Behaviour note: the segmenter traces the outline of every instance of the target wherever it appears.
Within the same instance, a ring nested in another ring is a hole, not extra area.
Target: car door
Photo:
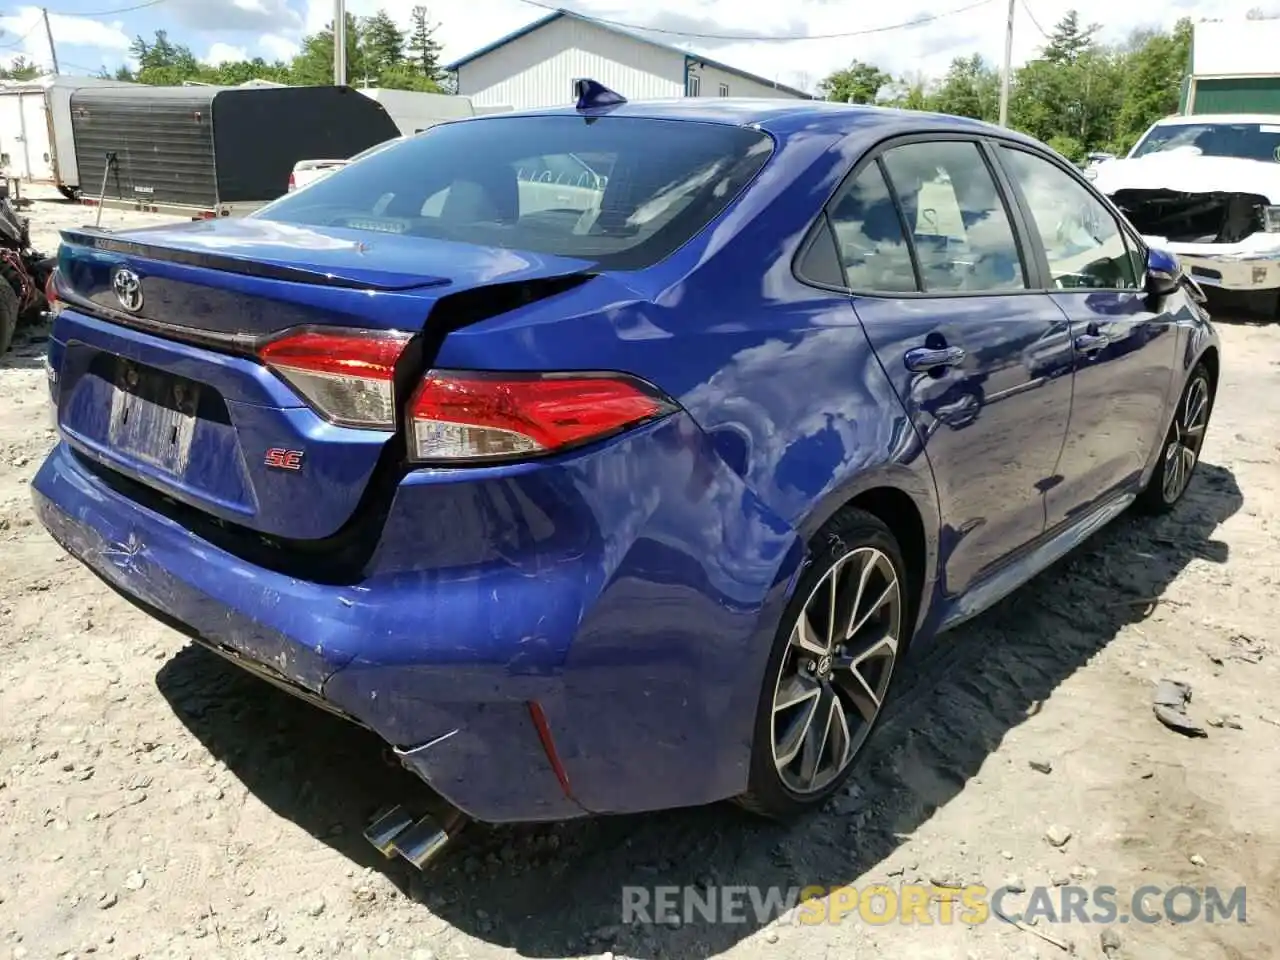
[[[1074,348],[1074,397],[1071,420],[1058,471],[1061,479],[1046,492],[1046,516],[1052,528],[1126,487],[1134,487],[1161,440],[1176,359],[1175,318],[1164,301],[1152,300],[1145,291],[1145,251],[1122,222],[1072,170],[1045,156],[1011,145],[1002,145],[997,153],[1027,211],[1029,220],[1041,241],[1053,299],[1069,321]]]
[[[1023,257],[1013,217],[985,145],[976,139],[916,139],[891,145],[874,160],[856,169],[831,205],[829,219],[862,326],[913,423],[933,471],[942,514],[941,563],[946,594],[957,597],[1008,556],[1044,533],[1043,489],[1054,471],[1068,423],[1071,400],[1071,376],[1047,376],[1053,362],[1032,363],[1045,344],[1067,341],[1066,319],[1045,293],[1033,289],[1031,264]]]

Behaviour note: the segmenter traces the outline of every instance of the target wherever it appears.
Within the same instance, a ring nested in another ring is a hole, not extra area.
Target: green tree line
[[[157,30],[150,41],[140,36],[135,39],[130,51],[138,66],[136,70],[126,66],[103,76],[155,85],[178,85],[188,81],[234,86],[256,78],[292,85],[325,85],[333,82],[334,33],[331,26],[304,38],[300,52],[289,62],[278,60],[270,63],[262,57],[213,65],[200,62],[188,46],[171,41],[165,30]],[[347,13],[346,37],[347,55],[347,80],[351,85],[433,92],[441,92],[445,85],[439,62],[440,45],[433,38],[437,25],[424,5],[413,8],[408,31],[403,30],[384,9],[361,19]]]
[[[1073,9],[1054,26],[1038,56],[1015,70],[1010,79],[1009,126],[1042,140],[1072,160],[1082,160],[1089,152],[1104,151],[1123,155],[1152,123],[1178,111],[1182,81],[1189,67],[1192,27],[1190,19],[1180,19],[1171,31],[1149,30],[1135,32],[1122,43],[1108,44],[1098,41],[1099,24],[1083,25]],[[999,69],[978,54],[954,59],[943,78],[895,77],[869,62],[857,61],[827,77],[818,87],[826,99],[858,103],[873,103],[940,112],[994,122],[998,120],[1000,87]]]

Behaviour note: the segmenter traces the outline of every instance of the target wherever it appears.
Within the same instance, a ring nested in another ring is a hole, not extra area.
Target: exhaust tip
[[[388,858],[394,857],[397,852],[395,845],[396,838],[414,824],[414,818],[402,807],[398,805],[385,810],[376,817],[364,831],[365,838],[381,853]]]
[[[364,831],[365,838],[388,859],[398,855],[421,871],[443,852],[470,820],[458,810],[443,822],[430,815],[416,818],[403,807],[397,805],[378,816]]]

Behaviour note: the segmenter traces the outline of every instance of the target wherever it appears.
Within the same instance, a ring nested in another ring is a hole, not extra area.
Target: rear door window
[[[997,292],[1027,289],[1026,274],[1009,216],[995,181],[976,143],[967,141],[912,142],[885,151],[882,160],[911,231],[924,291],[929,292]]]
[[[621,117],[544,116],[540,117],[498,117],[444,124],[382,150],[262,209],[256,217],[290,223],[392,233],[590,259],[615,269],[635,269],[657,262],[695,235],[723,210],[769,159],[774,142],[761,131],[720,124]]]

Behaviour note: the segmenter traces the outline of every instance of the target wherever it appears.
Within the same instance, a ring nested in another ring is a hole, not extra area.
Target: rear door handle
[[[904,358],[905,365],[911,372],[925,372],[957,366],[965,360],[966,353],[964,349],[956,346],[937,348],[919,347],[907,351]]]
[[[1101,349],[1110,343],[1110,337],[1092,330],[1090,332],[1076,337],[1074,343],[1077,350],[1084,353],[1095,352]]]

